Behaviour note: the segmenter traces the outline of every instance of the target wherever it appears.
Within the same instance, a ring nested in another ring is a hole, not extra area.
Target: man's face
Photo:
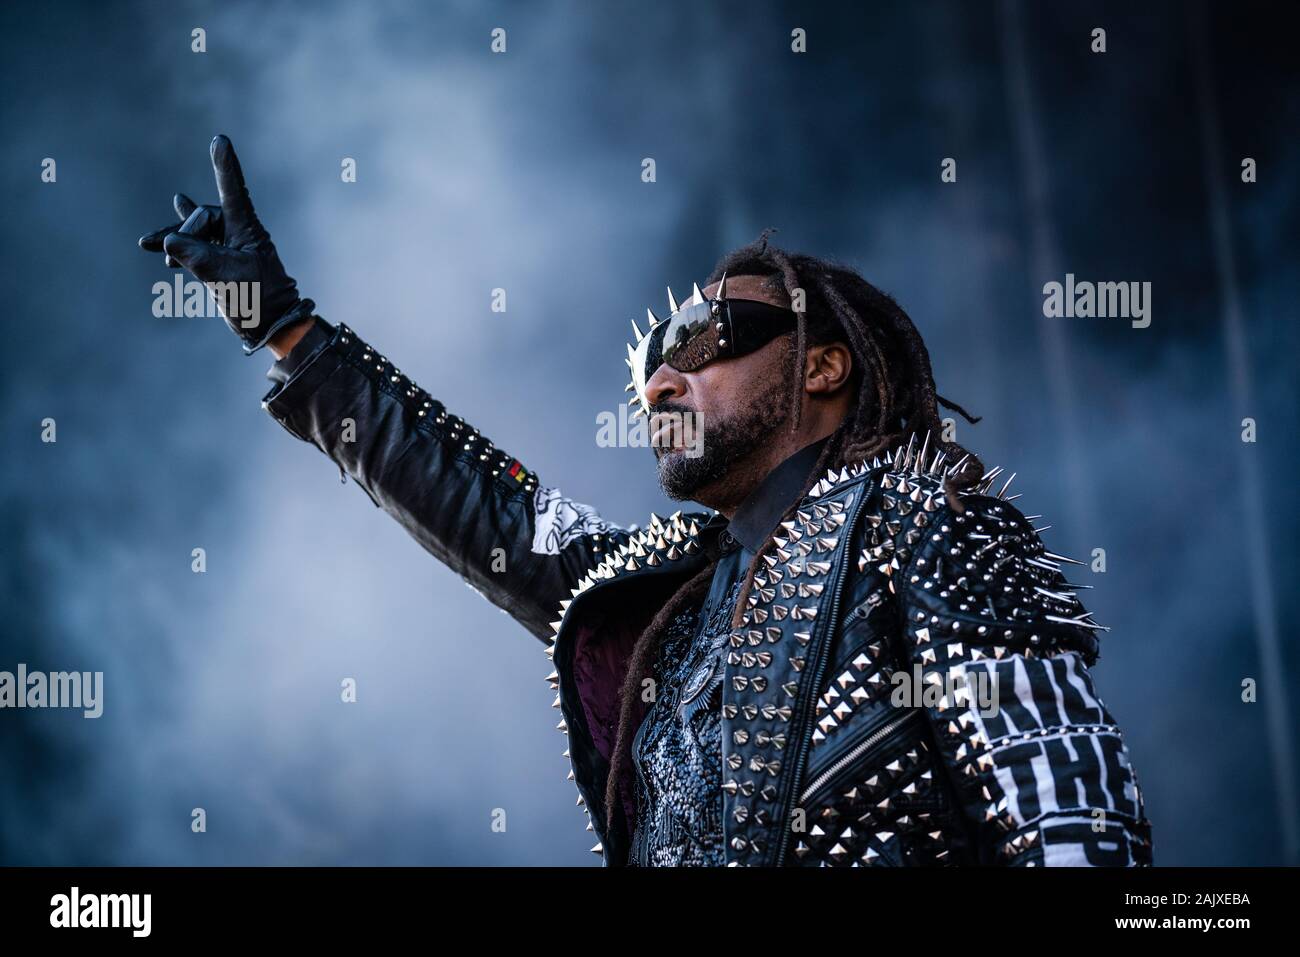
[[[659,480],[665,494],[672,499],[705,499],[709,489],[726,480],[732,469],[747,462],[756,450],[767,444],[775,432],[788,422],[791,411],[791,386],[795,353],[792,334],[779,336],[758,350],[738,358],[717,360],[693,372],[682,373],[664,364],[647,381],[646,394],[650,404],[651,443],[658,461]],[[759,300],[789,309],[789,300],[781,293],[764,288],[762,277],[740,276],[727,279],[727,298]],[[706,299],[716,293],[717,283],[704,288]]]

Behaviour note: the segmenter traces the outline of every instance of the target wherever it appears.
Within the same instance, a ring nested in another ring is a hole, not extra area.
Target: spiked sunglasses
[[[650,404],[646,394],[646,384],[661,365],[665,364],[680,372],[695,371],[716,360],[741,357],[757,350],[778,336],[795,329],[798,315],[791,310],[756,300],[726,298],[726,277],[724,273],[714,298],[706,301],[697,283],[690,299],[679,307],[672,290],[668,288],[670,316],[662,320],[647,308],[649,330],[644,334],[632,319],[636,342],[628,345],[628,363],[632,378],[624,391],[634,392],[635,415],[648,414]]]

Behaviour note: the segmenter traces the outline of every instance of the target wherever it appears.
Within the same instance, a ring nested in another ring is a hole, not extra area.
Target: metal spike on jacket
[[[827,472],[780,527],[755,579],[742,625],[730,636],[722,698],[723,794],[727,861],[732,866],[1143,865],[1152,863],[1150,826],[1120,729],[1095,692],[1089,668],[1097,659],[1099,629],[1062,572],[1073,561],[1048,551],[994,468],[952,508],[944,494],[944,455],[929,452],[929,436],[917,436],[887,456]],[[625,864],[630,829],[621,807],[609,828],[604,798],[621,688],[632,645],[663,602],[706,562],[724,522],[709,512],[652,516],[646,529],[623,529],[551,489],[391,366],[342,325],[263,402],[287,430],[322,449],[425,547],[544,642],[577,794],[606,865]],[[342,439],[344,416],[356,423],[352,442]]]

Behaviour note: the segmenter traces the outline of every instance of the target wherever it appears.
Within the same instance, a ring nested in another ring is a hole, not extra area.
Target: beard
[[[689,457],[684,449],[666,450],[658,459],[658,479],[664,494],[672,500],[693,499],[697,492],[723,480],[769,442],[775,432],[788,422],[791,412],[788,390],[770,386],[758,390],[746,405],[733,411],[721,419],[714,417],[700,430],[700,454]],[[689,410],[671,403],[655,406],[655,412],[679,412],[688,416]]]

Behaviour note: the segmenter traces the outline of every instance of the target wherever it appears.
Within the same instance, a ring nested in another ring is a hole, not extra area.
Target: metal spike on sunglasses
[[[717,300],[722,300],[726,298],[726,272],[724,271],[720,280],[717,292],[713,298]]]
[[[647,308],[647,317],[649,324],[649,330],[652,331],[661,321],[648,306]]]
[[[697,283],[693,283],[693,288],[692,297],[688,305],[698,305],[704,303],[705,301],[704,297]]]
[[[635,342],[638,343],[644,338],[644,335],[637,324],[634,317],[631,322],[635,337]]]
[[[667,287],[668,300],[671,314],[679,311],[679,306],[672,291],[670,286]]]

